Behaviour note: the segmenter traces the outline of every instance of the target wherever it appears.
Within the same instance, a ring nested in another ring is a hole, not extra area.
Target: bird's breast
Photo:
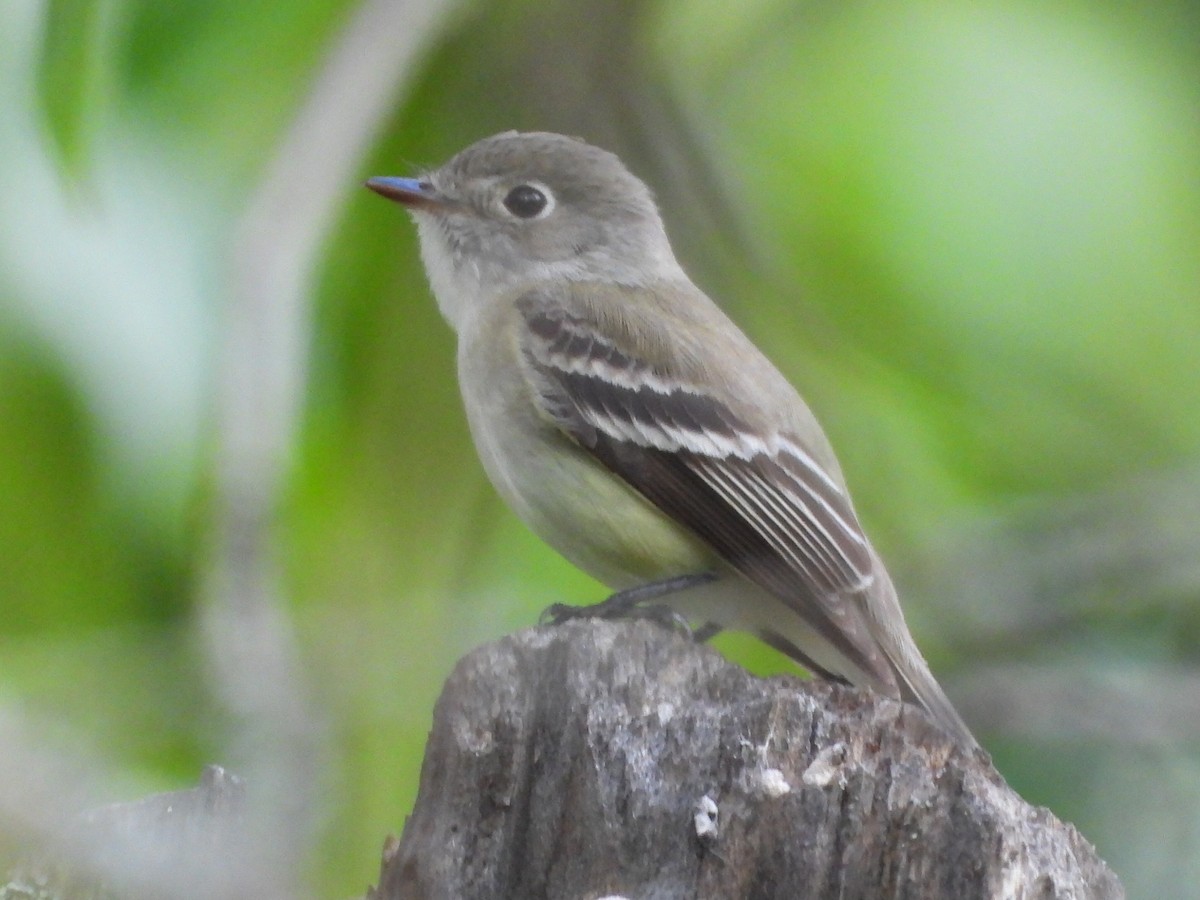
[[[708,570],[715,564],[710,550],[688,531],[671,520],[597,460],[540,412],[536,395],[521,366],[516,342],[466,334],[460,336],[459,369],[467,417],[481,462],[495,488],[526,525],[571,562],[614,589],[668,577]]]

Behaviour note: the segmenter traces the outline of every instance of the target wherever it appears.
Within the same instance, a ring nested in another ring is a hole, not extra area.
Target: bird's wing
[[[547,294],[531,292],[517,302],[526,326],[521,335],[521,350],[537,396],[546,415],[578,443],[670,517],[696,533],[738,572],[787,604],[855,666],[885,684],[895,684],[890,667],[871,634],[858,605],[875,577],[872,553],[844,491],[805,450],[798,435],[757,431],[702,385],[691,383],[631,352],[632,339],[608,322],[570,310]]]

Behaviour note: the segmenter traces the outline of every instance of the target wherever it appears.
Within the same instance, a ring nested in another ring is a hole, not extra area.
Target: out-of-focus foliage
[[[811,4],[669,0],[653,4],[528,3],[466,3],[430,41],[359,175],[410,173],[493,131],[511,127],[569,131],[612,147],[655,187],[684,262],[796,381],[828,428],[870,532],[898,574],[918,641],[1017,791],[1076,823],[1124,878],[1132,896],[1185,897],[1200,878],[1200,725],[1161,712],[1184,708],[1200,674],[1200,527],[1200,19],[1191,4]],[[203,761],[228,764],[226,718],[207,685],[193,615],[209,560],[218,373],[239,217],[356,5],[335,0],[246,4],[224,0],[16,0],[0,6],[0,706],[20,709],[122,775],[121,796],[189,784]],[[438,685],[459,655],[476,643],[531,623],[548,602],[599,599],[604,591],[542,547],[498,504],[475,461],[454,385],[454,342],[428,295],[408,218],[348,179],[342,214],[314,263],[308,390],[285,491],[271,526],[311,693],[328,726],[316,893],[341,895],[372,879],[382,836],[403,826]],[[1128,703],[1129,716],[1113,723],[1067,714],[1065,682]],[[781,666],[752,642],[729,636],[721,646],[758,670]]]
[[[102,87],[104,64],[110,60],[109,48],[105,44],[106,30],[103,12],[108,5],[90,0],[60,0],[45,4],[42,39],[44,50],[40,55],[37,76],[39,102],[52,146],[60,154],[65,167],[74,168],[84,164],[88,148],[88,126],[101,113],[105,93]]]

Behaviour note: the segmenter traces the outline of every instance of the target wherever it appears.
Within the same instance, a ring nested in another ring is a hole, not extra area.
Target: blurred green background
[[[286,624],[275,637],[296,654],[284,679],[315,724],[310,892],[344,897],[374,879],[383,835],[404,825],[439,684],[466,649],[531,623],[549,602],[600,600],[603,590],[556,558],[499,505],[475,461],[458,403],[452,337],[429,297],[408,217],[360,187],[368,174],[410,174],[493,132],[510,128],[573,132],[617,151],[656,191],[683,263],[792,377],[828,429],[867,527],[899,581],[912,628],[944,685],[1016,791],[1079,826],[1137,897],[1191,897],[1200,878],[1200,43],[1200,10],[1193,3],[865,3],[697,0],[410,3],[259,0],[5,0],[0,15],[0,719],[19,715],[46,750],[97,767],[106,801],[191,785],[204,761],[246,766],[248,716],[224,691],[202,610],[221,607],[229,534],[248,522],[263,544],[255,556]],[[721,648],[756,670],[787,668],[751,641],[727,636]],[[0,849],[15,855],[27,830],[12,812],[0,814]],[[299,232],[282,271],[255,267]]]

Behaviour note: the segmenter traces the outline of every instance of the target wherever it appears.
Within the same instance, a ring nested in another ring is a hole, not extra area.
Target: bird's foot
[[[590,618],[613,620],[626,618],[643,619],[675,631],[686,637],[701,642],[707,640],[721,629],[709,622],[694,631],[686,620],[668,605],[647,602],[714,580],[716,576],[710,572],[676,577],[617,591],[599,603],[582,606],[554,604],[546,609],[539,618],[539,624],[557,625],[573,619]]]

